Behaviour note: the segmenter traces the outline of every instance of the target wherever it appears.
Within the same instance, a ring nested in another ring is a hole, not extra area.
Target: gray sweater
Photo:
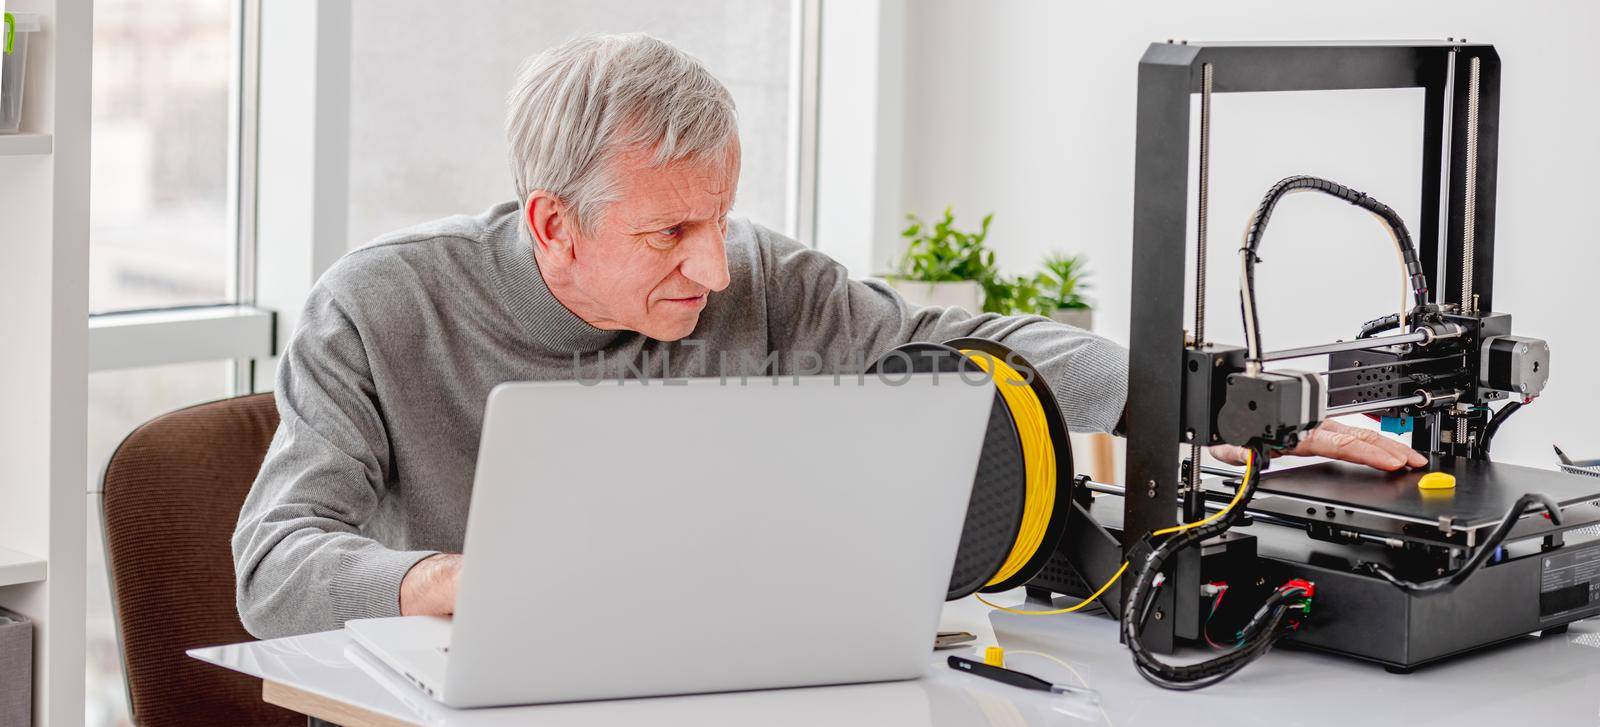
[[[636,333],[597,330],[562,306],[543,283],[514,202],[473,217],[457,216],[391,234],[345,256],[316,283],[278,369],[276,401],[282,419],[232,537],[239,612],[248,631],[263,638],[339,628],[347,619],[398,615],[399,582],[415,562],[435,552],[460,552],[487,392],[503,381],[634,377],[748,375],[816,370],[819,355],[825,371],[851,368],[905,342],[980,336],[999,340],[1023,354],[1050,379],[1073,430],[1109,431],[1120,415],[1126,392],[1126,351],[1105,339],[1040,317],[1008,317],[908,304],[881,282],[851,280],[836,261],[765,228],[739,219],[731,223],[726,246],[732,284],[710,297],[695,332],[682,342],[660,342]]]

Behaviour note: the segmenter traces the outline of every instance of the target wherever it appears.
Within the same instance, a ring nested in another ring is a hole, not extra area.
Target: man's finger
[[[1245,448],[1235,445],[1224,445],[1211,446],[1210,452],[1213,457],[1224,463],[1237,466],[1241,466],[1245,464]]]
[[[1359,433],[1371,430],[1357,430],[1321,428],[1305,439],[1295,453],[1326,457],[1369,466],[1388,471],[1399,470],[1405,463],[1405,458],[1371,441],[1370,436]]]
[[[1401,466],[1418,467],[1427,465],[1427,458],[1402,442],[1389,438],[1374,430],[1353,427],[1329,421],[1325,423],[1324,428],[1330,431],[1345,432],[1368,444],[1375,446],[1392,455],[1401,462]]]
[[[1401,441],[1379,435],[1374,443],[1401,458],[1407,467],[1422,467],[1428,464],[1427,457]]]

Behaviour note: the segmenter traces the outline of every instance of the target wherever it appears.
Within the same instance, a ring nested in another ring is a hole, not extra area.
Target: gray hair
[[[618,186],[609,164],[617,154],[632,149],[654,149],[653,163],[658,166],[726,151],[737,135],[737,118],[730,92],[698,60],[667,43],[642,33],[581,37],[539,54],[523,63],[509,96],[506,126],[519,201],[524,203],[533,190],[545,190],[575,208],[579,230],[589,232],[604,206],[615,200]]]

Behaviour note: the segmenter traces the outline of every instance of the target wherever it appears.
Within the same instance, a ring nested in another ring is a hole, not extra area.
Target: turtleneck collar
[[[497,279],[504,304],[512,316],[538,345],[556,353],[587,353],[605,348],[626,332],[599,329],[586,322],[563,305],[550,290],[539,270],[529,234],[521,221],[520,204],[506,203],[504,215],[489,236],[490,263]]]

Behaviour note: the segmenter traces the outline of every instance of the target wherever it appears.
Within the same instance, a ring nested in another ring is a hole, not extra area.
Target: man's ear
[[[557,263],[571,261],[574,250],[576,227],[572,209],[549,192],[535,189],[529,196],[524,206],[527,222],[536,250],[542,259]]]

